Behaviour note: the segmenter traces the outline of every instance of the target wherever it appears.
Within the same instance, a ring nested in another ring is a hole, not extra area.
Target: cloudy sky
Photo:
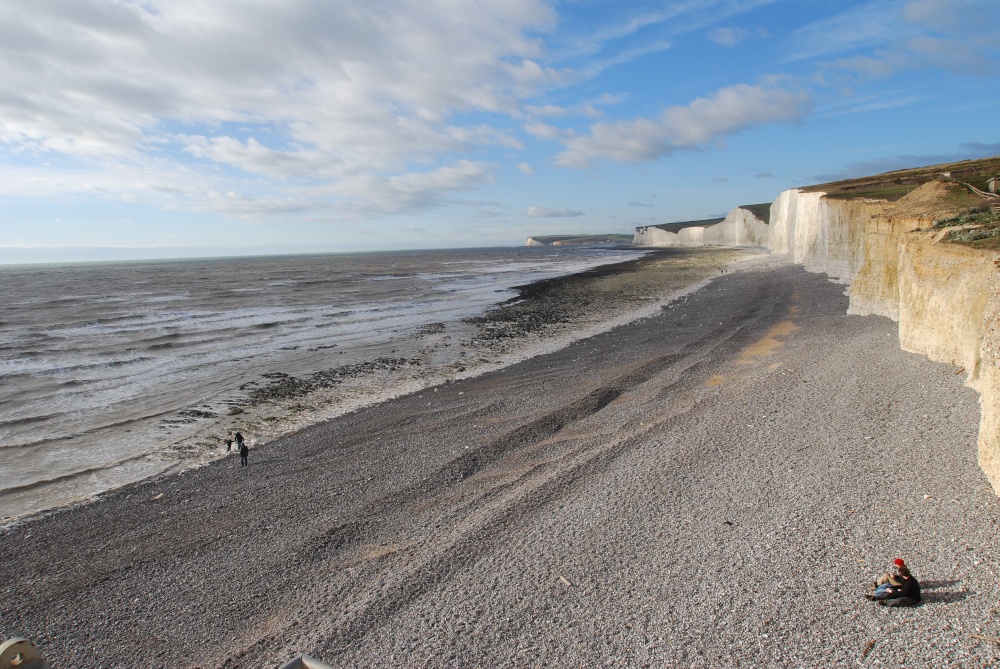
[[[631,232],[636,225],[720,216],[736,205],[769,201],[786,188],[896,168],[1000,154],[1000,17],[995,0],[628,0],[33,0],[0,3],[0,262],[521,244],[528,234]]]

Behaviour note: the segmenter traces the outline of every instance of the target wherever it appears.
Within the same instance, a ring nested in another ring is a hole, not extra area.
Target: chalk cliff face
[[[989,254],[969,248],[940,242],[943,233],[915,233],[905,236],[898,245],[899,330],[901,347],[905,350],[921,353],[937,361],[950,363],[965,370],[968,384],[981,394],[981,420],[978,447],[980,465],[989,478],[996,492],[1000,495],[1000,370],[997,351],[1000,308],[998,297],[997,271]]]
[[[927,183],[895,203],[824,199],[822,193],[783,192],[771,207],[771,250],[787,254],[811,271],[824,272],[850,285],[850,314],[881,314],[899,322],[900,347],[964,369],[968,385],[980,391],[982,412],[978,445],[980,465],[1000,495],[1000,285],[991,254],[942,241],[946,232],[930,230],[934,220],[950,213],[936,209],[928,203],[939,201],[941,184]]]
[[[930,229],[934,221],[954,212],[940,209],[944,185],[931,181],[896,202],[828,199],[821,192],[785,191],[772,203],[765,245],[774,253],[784,253],[810,271],[827,273],[833,279],[850,285],[850,314],[880,314],[899,322],[900,347],[964,369],[968,385],[980,392],[982,413],[978,445],[980,465],[1000,496],[1000,272],[994,264],[994,254],[942,241],[946,232]],[[722,234],[707,240],[708,228],[687,238],[690,244],[743,245]],[[739,209],[729,215],[737,220]]]
[[[770,235],[768,224],[759,219],[749,210],[739,207],[732,210],[722,222],[706,226],[697,225],[684,228],[676,232],[672,232],[651,226],[637,228],[633,243],[652,246],[701,246],[706,245],[767,247]]]
[[[871,217],[882,213],[885,207],[884,203],[851,201],[826,200],[821,192],[804,192],[794,189],[780,194],[772,205],[769,246],[772,252],[789,254],[796,263],[803,264],[809,271],[826,273],[836,280],[849,284],[861,267],[864,259],[864,228]]]
[[[985,282],[987,297],[983,318],[979,351],[980,355],[979,379],[977,384],[981,397],[981,421],[978,442],[979,465],[990,479],[995,490],[1000,494],[1000,276],[994,267],[990,272],[992,263],[988,263],[989,278]]]

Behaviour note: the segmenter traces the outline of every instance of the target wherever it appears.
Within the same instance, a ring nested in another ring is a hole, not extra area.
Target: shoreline
[[[548,352],[655,311],[659,305],[698,288],[729,264],[761,256],[758,250],[732,249],[668,249],[647,251],[642,257],[513,287],[517,295],[494,306],[482,315],[423,329],[409,341],[351,353],[342,365],[293,375],[273,369],[240,386],[243,394],[225,400],[230,412],[202,411],[192,406],[162,420],[168,428],[179,422],[199,424],[191,436],[170,442],[168,446],[140,455],[154,464],[155,472],[92,494],[0,519],[0,528],[65,508],[85,504],[123,487],[172,476],[226,457],[225,437],[240,430],[254,448],[339,416],[436,385],[484,374]]]
[[[0,595],[8,604],[0,632],[33,638],[53,665],[80,668],[116,666],[175,667],[196,656],[200,665],[233,669],[279,666],[301,652],[342,667],[455,666],[844,666],[863,661],[889,667],[991,666],[1000,653],[973,636],[995,636],[998,569],[997,501],[974,460],[979,401],[952,368],[902,351],[887,318],[848,316],[842,287],[771,256],[724,274],[651,315],[513,365],[383,402],[281,438],[253,453],[246,469],[233,458],[109,494],[106,498],[0,532]],[[924,605],[910,610],[885,610],[861,599],[865,585],[895,557],[904,557],[924,587]]]

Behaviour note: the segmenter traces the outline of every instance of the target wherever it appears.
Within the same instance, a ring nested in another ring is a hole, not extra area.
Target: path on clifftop
[[[0,538],[0,595],[5,601],[3,631],[33,637],[57,667],[171,666],[273,667],[302,651],[336,666],[803,666],[856,664],[871,640],[868,659],[889,667],[984,666],[997,658],[992,646],[968,639],[969,632],[997,636],[991,607],[997,596],[997,503],[975,463],[977,398],[949,368],[899,350],[893,323],[881,318],[847,316],[843,287],[772,258],[746,270],[726,274],[659,314],[500,371],[406,396],[285,437],[254,453],[249,469],[225,461],[15,529]],[[886,612],[861,599],[862,584],[901,553],[926,585],[927,604],[915,610]]]

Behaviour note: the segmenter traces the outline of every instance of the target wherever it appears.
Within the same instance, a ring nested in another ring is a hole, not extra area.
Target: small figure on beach
[[[248,454],[249,450],[247,444],[241,441],[239,446],[239,450],[241,461],[241,466],[246,466],[248,463]]]
[[[236,442],[237,448],[242,448],[244,441],[244,436],[240,432],[236,432],[234,436]]]
[[[226,442],[227,448],[227,453],[232,451],[233,439],[231,438],[227,438]]]
[[[896,558],[893,563],[893,573],[883,573],[874,583],[875,589],[874,593],[864,595],[867,599],[875,601],[884,606],[917,606],[921,600],[919,582],[910,572],[908,567],[902,558]]]

